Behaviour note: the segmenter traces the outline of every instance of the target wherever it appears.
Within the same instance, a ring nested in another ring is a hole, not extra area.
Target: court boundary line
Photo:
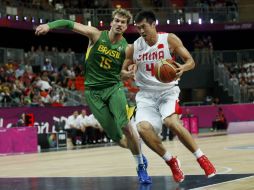
[[[250,178],[254,177],[253,173],[251,176],[241,178],[227,181],[213,184],[209,185],[196,188],[192,189],[189,190],[202,190],[203,188],[212,187],[218,185],[225,184],[235,181],[239,181]]]

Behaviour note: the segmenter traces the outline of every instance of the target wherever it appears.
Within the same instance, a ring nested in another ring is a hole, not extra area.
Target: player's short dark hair
[[[138,12],[136,16],[135,17],[135,22],[138,23],[144,20],[145,18],[146,20],[149,24],[153,24],[151,23],[156,22],[156,16],[154,12],[150,10],[144,10],[139,12]]]

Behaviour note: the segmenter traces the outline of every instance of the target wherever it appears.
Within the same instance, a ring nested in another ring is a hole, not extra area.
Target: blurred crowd
[[[53,47],[51,51],[47,46],[43,48],[39,46],[38,48],[32,47],[30,51],[25,54],[24,63],[19,63],[13,60],[9,60],[6,64],[0,66],[0,103],[2,107],[7,106],[64,106],[68,99],[63,90],[65,88],[72,90],[84,90],[84,81],[82,65],[74,63],[74,61],[71,61],[74,54],[70,49],[63,53],[62,61],[57,61],[57,58],[61,57],[61,53],[57,53],[57,48]],[[71,56],[71,60],[67,58]],[[56,54],[59,56],[54,56]]]
[[[238,5],[237,0],[195,0],[194,3],[194,6],[200,6],[205,8],[222,7],[224,6],[229,7],[235,7],[233,8],[238,9]],[[185,1],[189,3],[187,4],[192,4],[193,2],[194,1],[188,0]]]
[[[77,9],[77,8],[82,9],[86,8],[88,9],[107,8],[111,8],[114,3],[114,1],[104,0],[96,0],[92,1],[86,0],[22,0],[24,1],[16,0],[2,0],[2,4],[4,5],[15,6],[19,6],[21,5],[30,7],[37,8],[44,10],[51,10],[66,9],[70,8]],[[168,1],[162,0],[147,0],[155,7],[164,7],[165,5],[166,4],[170,6],[178,8],[189,7],[198,7],[206,9],[216,8],[225,6],[230,8],[231,9],[237,10],[238,9],[238,5],[237,0],[194,0],[196,1],[190,0],[172,0]]]
[[[2,4],[8,6],[24,6],[30,8],[34,8],[44,10],[62,10],[71,8],[72,9],[81,9],[86,8],[90,9],[99,8],[107,8],[111,7],[111,1],[107,0],[96,0],[92,1],[86,0],[22,0],[24,1],[16,0],[2,0]]]
[[[254,61],[250,59],[246,60],[242,63],[240,63],[233,65],[229,63],[225,63],[219,62],[218,67],[226,71],[229,75],[230,81],[235,85],[240,86],[242,98],[243,103],[244,102],[254,102]]]
[[[198,34],[193,40],[194,52],[193,56],[197,64],[210,64],[212,59],[213,48],[214,48],[211,36],[204,36],[200,37]]]

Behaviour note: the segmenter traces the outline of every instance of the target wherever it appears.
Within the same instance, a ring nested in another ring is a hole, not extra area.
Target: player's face
[[[147,41],[152,38],[155,33],[156,35],[156,32],[155,23],[153,23],[151,24],[146,21],[146,19],[143,19],[141,22],[137,23],[136,22],[136,27],[138,31],[139,34]]]
[[[121,34],[125,32],[127,28],[128,24],[127,18],[118,14],[116,14],[112,22],[111,21],[111,26],[114,33],[119,34]]]

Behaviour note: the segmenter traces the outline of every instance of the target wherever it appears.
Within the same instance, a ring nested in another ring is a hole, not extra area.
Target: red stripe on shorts
[[[182,113],[182,109],[180,105],[179,106],[179,102],[180,101],[176,100],[175,107],[175,113],[179,115],[183,114]]]

